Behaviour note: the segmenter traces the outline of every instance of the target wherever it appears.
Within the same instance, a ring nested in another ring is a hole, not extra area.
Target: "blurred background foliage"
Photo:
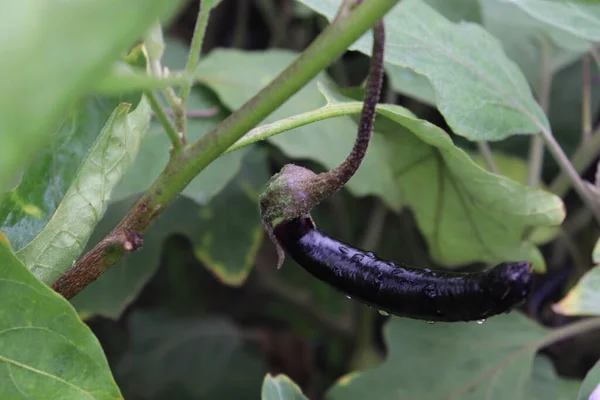
[[[268,178],[290,160],[319,171],[335,167],[353,144],[357,118],[341,117],[308,125],[220,157],[201,173],[145,234],[144,250],[129,255],[71,301],[100,340],[116,380],[127,400],[189,399],[238,399],[263,398],[359,399],[374,398],[482,399],[487,393],[498,399],[576,399],[582,381],[600,357],[598,330],[545,346],[548,331],[579,319],[558,314],[552,308],[591,267],[590,257],[599,231],[572,191],[563,197],[569,214],[562,233],[541,231],[538,243],[548,272],[537,278],[532,296],[520,310],[480,324],[431,324],[386,316],[353,301],[308,275],[289,260],[276,272],[274,248],[264,236],[257,209],[258,196]],[[211,13],[198,74],[199,84],[193,88],[188,105],[188,140],[201,137],[254,94],[295,58],[328,23],[324,15],[334,2],[279,0],[223,0]],[[549,3],[539,0],[512,2],[497,0],[426,0],[431,9],[450,22],[468,21],[479,24],[499,40],[505,53],[520,68],[536,96],[541,89],[541,71],[552,70],[547,116],[554,135],[569,155],[576,151],[583,130],[581,85],[588,79],[593,128],[599,126],[600,72],[590,52],[600,40],[600,26],[569,19],[575,30],[567,32],[558,26],[558,15],[532,12]],[[344,190],[316,209],[313,215],[319,227],[333,236],[376,252],[379,256],[423,267],[441,268],[414,216],[394,177],[394,154],[386,137],[386,118],[381,119],[362,169]],[[114,108],[123,100],[137,105],[140,95],[114,96],[94,94],[75,104],[48,148],[38,155],[38,162],[21,177],[18,191],[0,204],[0,228],[18,251],[40,232],[59,205],[87,151]],[[108,210],[91,237],[89,248],[108,233],[167,164],[169,141],[160,124],[153,118],[135,161],[113,193]],[[436,108],[436,92],[422,75],[389,63],[386,67],[384,102],[405,106],[417,116],[451,132],[448,120]],[[168,27],[163,65],[175,71],[184,67],[199,5],[194,0],[179,11]],[[318,78],[337,86],[354,99],[369,67],[369,58],[359,51],[349,51]],[[529,135],[517,135],[492,143],[500,173],[518,182],[526,183]],[[323,106],[325,100],[315,81],[265,120],[270,122]],[[484,164],[465,131],[450,136],[480,164]],[[543,182],[550,183],[560,170],[550,156],[544,159]],[[484,263],[469,263],[452,267],[467,270],[483,267]],[[591,163],[583,178],[594,182],[595,163]],[[589,12],[599,21],[600,9],[590,7]],[[266,373],[287,375],[263,380]],[[600,291],[599,284],[592,282],[590,290]]]

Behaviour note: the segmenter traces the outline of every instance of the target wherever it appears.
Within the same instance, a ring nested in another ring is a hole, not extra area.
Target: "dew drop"
[[[433,299],[433,298],[437,297],[437,293],[435,287],[434,287],[430,285],[430,286],[425,287],[424,292],[428,297]]]
[[[435,324],[435,321],[429,320],[425,322],[427,322],[427,324]]]
[[[389,313],[384,310],[378,310],[379,314],[383,316],[389,316]]]
[[[423,271],[426,273],[430,273],[431,271],[432,270],[428,268],[424,268]]]
[[[347,295],[346,294],[346,298],[350,300],[352,299],[351,296]]]
[[[386,264],[392,267],[396,267],[396,263],[395,263],[392,261],[389,261],[385,262]]]
[[[370,258],[374,258],[372,259],[376,258],[375,254],[372,252],[367,252],[365,255]]]
[[[347,247],[341,246],[337,249],[344,255],[348,255],[347,254],[349,250]]]
[[[481,319],[477,321],[477,324],[481,325],[485,323],[486,321],[485,317],[484,319]]]

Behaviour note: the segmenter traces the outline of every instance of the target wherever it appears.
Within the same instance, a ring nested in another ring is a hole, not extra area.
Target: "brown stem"
[[[353,147],[350,154],[339,166],[328,172],[322,173],[318,175],[315,181],[322,187],[327,187],[327,197],[341,189],[357,171],[361,164],[367,151],[372,134],[376,111],[375,111],[381,94],[384,70],[383,65],[384,56],[385,34],[384,24],[382,20],[374,26],[373,31],[374,40],[369,75],[364,102],[359,124],[358,133]]]
[[[143,245],[143,238],[141,233],[133,230],[125,230],[123,231],[115,231],[110,234],[94,247],[95,251],[86,253],[75,265],[53,283],[52,289],[62,294],[65,298],[69,299],[78,293],[84,288],[91,283],[90,276],[99,275],[109,266],[114,262],[113,258],[120,258],[123,250],[127,252],[132,252],[140,249]]]

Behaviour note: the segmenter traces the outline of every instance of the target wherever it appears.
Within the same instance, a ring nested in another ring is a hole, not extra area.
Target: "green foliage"
[[[554,310],[562,314],[574,316],[577,315],[600,315],[600,266],[596,266],[587,272],[568,293],[560,302],[554,305]]]
[[[577,400],[594,400],[589,397],[597,388],[600,384],[600,362],[597,362],[595,366],[589,371],[584,380],[581,386]]]
[[[0,243],[0,263],[1,267],[0,291],[2,295],[2,307],[0,311],[0,362],[2,366],[0,374],[0,399],[29,399],[33,398],[58,399],[121,399],[119,391],[113,380],[103,352],[96,338],[87,326],[82,323],[73,309],[64,299],[35,278],[7,247]]]
[[[176,10],[179,1],[143,0],[129,1],[125,3],[118,1],[99,2],[88,0],[79,3],[77,7],[67,2],[49,3],[44,0],[32,0],[25,2],[3,2],[0,8],[0,26],[4,37],[10,34],[13,39],[2,42],[2,56],[5,61],[0,67],[2,86],[0,97],[0,191],[4,191],[25,162],[30,162],[49,142],[50,135],[60,124],[61,119],[73,101],[90,89],[108,70],[124,48],[129,45],[157,18],[167,18]]]
[[[299,387],[285,375],[278,375],[274,377],[270,375],[266,375],[263,382],[261,400],[305,400],[307,399],[302,393]]]
[[[126,103],[120,104],[109,118],[86,158],[83,162],[55,213],[42,232],[16,254],[39,279],[48,284],[52,283],[75,262],[105,211],[112,191],[134,159],[140,144],[147,131],[150,117],[150,108],[143,97],[136,109],[129,114],[131,105]]]

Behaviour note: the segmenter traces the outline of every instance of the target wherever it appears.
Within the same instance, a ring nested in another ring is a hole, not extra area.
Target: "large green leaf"
[[[202,59],[197,72],[198,79],[217,93],[224,104],[233,110],[239,107],[273,79],[294,60],[296,54],[288,51],[277,50],[248,52],[233,50],[217,49]],[[315,160],[330,170],[340,164],[350,151],[356,135],[356,125],[348,118],[343,117],[315,123],[269,139],[271,143],[275,145],[292,158]],[[387,157],[384,139],[376,134],[372,139],[368,152],[359,170],[346,187],[357,196],[378,195],[393,209],[398,210],[401,204],[399,194],[393,182],[393,177],[385,161]],[[317,108],[324,104],[316,86],[316,80],[328,80],[323,74],[311,82],[267,118],[264,122],[271,122]]]
[[[143,97],[137,108],[129,114],[131,104],[123,103],[113,112],[80,168],[58,208],[42,232],[17,253],[26,266],[43,282],[50,284],[72,265],[84,248],[95,227],[105,212],[112,190],[120,180],[135,157],[142,139],[147,132],[150,115],[150,107]]]
[[[487,30],[502,42],[503,47],[509,58],[517,63],[533,88],[538,93],[541,81],[540,75],[550,72],[555,72],[575,61],[592,48],[593,44],[572,34],[568,29],[568,25],[560,26],[554,26],[533,18],[520,8],[516,2],[508,2],[501,0],[481,0],[482,6],[483,24]],[[579,13],[578,7],[571,4],[553,4],[556,8],[561,10],[565,22]]]
[[[153,120],[147,136],[141,146],[138,156],[113,195],[113,200],[120,200],[132,194],[144,192],[162,171],[169,160],[169,149],[171,144],[161,124]],[[184,189],[183,195],[192,198],[199,204],[205,204],[227,184],[235,175],[241,166],[245,151],[231,153],[219,158],[212,163]],[[187,140],[192,143],[209,131],[225,118],[226,114],[225,110],[219,110],[214,116],[207,118],[188,118],[187,125]],[[163,64],[173,70],[184,68],[189,47],[178,40],[166,37],[166,47],[163,59]],[[188,98],[186,105],[188,111],[204,110],[219,107],[219,103],[209,91],[204,88],[194,88]],[[163,105],[167,106],[166,101],[162,101]]]
[[[129,328],[131,336],[131,344],[116,368],[116,374],[124,393],[131,393],[144,398],[166,398],[159,395],[173,386],[179,387],[196,399],[211,399],[214,392],[221,390],[219,386],[232,384],[228,379],[231,372],[236,369],[235,360],[236,353],[242,350],[243,342],[240,332],[227,320],[215,317],[205,318],[176,317],[155,312],[137,312],[130,317]],[[253,378],[257,384],[254,388],[258,394],[264,369],[256,369],[245,372],[248,377]]]
[[[600,384],[600,360],[587,374],[581,387],[578,395],[577,400],[597,400],[594,398],[589,397],[595,390],[599,390]]]
[[[7,235],[16,250],[22,248],[41,232],[56,210],[73,181],[81,163],[85,158],[109,117],[123,99],[117,98],[109,98],[92,95],[80,100],[71,109],[56,134],[52,136],[50,143],[36,155],[35,161],[27,168],[18,184],[0,202],[0,230]]]
[[[582,381],[571,379],[565,379],[558,376],[554,368],[550,359],[544,356],[537,356],[534,361],[533,368],[530,380],[527,385],[526,394],[523,398],[525,400],[573,400],[578,392]]]
[[[566,2],[561,4],[554,1],[538,0],[512,0],[512,3],[519,7],[533,18],[542,22],[560,31],[568,32],[581,38],[596,42],[600,41],[600,4],[578,4],[571,2]]]
[[[538,270],[545,270],[544,260],[536,247],[523,239],[531,229],[559,225],[565,217],[564,207],[561,199],[542,190],[527,187],[508,178],[490,173],[480,167],[462,150],[455,146],[446,132],[431,123],[417,118],[409,111],[399,106],[383,104],[377,107],[379,116],[376,129],[385,134],[390,154],[389,158],[404,198],[414,212],[421,231],[426,237],[432,257],[441,264],[452,266],[475,261],[483,261],[491,263],[523,259],[532,261]],[[351,103],[346,99],[323,85],[324,95],[330,100]]]
[[[547,118],[535,101],[525,78],[513,61],[507,58],[500,43],[479,25],[471,23],[453,24],[421,0],[403,0],[385,16],[387,35],[385,59],[388,63],[411,69],[427,77],[435,90],[437,106],[454,132],[473,140],[499,140],[516,133],[535,133],[549,128]],[[310,7],[331,19],[336,13],[341,0],[300,0]],[[370,34],[366,34],[350,48],[370,55],[372,39]]]
[[[281,374],[274,377],[268,373],[263,380],[261,400],[308,400],[303,394],[300,388],[291,380],[286,376]]]
[[[600,266],[596,266],[586,273],[561,301],[557,303],[553,306],[554,311],[558,312],[565,315],[575,316],[594,315],[600,315]]]
[[[206,205],[200,206],[185,197],[178,198],[144,234],[144,248],[127,256],[84,290],[72,300],[79,312],[85,314],[99,314],[112,318],[117,318],[123,310],[136,296],[145,284],[155,272],[160,262],[162,244],[167,237],[176,233],[186,235],[192,242],[196,256],[222,281],[232,285],[241,285],[250,273],[255,255],[262,240],[262,229],[257,206],[259,190],[268,178],[265,153],[258,148],[247,154],[242,173]],[[129,200],[112,205],[94,233],[90,243],[96,243],[113,228],[133,202]]]
[[[117,0],[102,1],[84,0],[73,4],[67,1],[26,0],[22,1],[3,1],[0,5],[0,37],[4,38],[0,45],[3,61],[0,65],[0,166],[0,192],[5,190],[23,164],[32,160],[37,152],[47,146],[50,134],[55,130],[70,105],[96,83],[126,49],[158,18],[167,18],[175,12],[179,5],[180,1],[144,0],[135,0],[124,2]]]
[[[66,400],[95,399],[121,399],[120,393],[114,381],[100,345],[88,327],[82,323],[73,309],[66,300],[38,281],[12,253],[9,249],[0,243],[0,293],[2,293],[2,305],[0,311],[0,399],[62,399]]]
[[[376,398],[380,400],[425,398],[429,400],[448,399],[516,399],[522,399],[531,373],[532,363],[537,349],[536,345],[545,334],[545,330],[520,314],[514,312],[509,315],[504,315],[491,318],[484,324],[470,323],[444,323],[428,324],[422,321],[399,318],[390,318],[384,330],[388,351],[387,360],[379,366],[361,373],[353,373],[341,378],[328,393],[327,400]]]

